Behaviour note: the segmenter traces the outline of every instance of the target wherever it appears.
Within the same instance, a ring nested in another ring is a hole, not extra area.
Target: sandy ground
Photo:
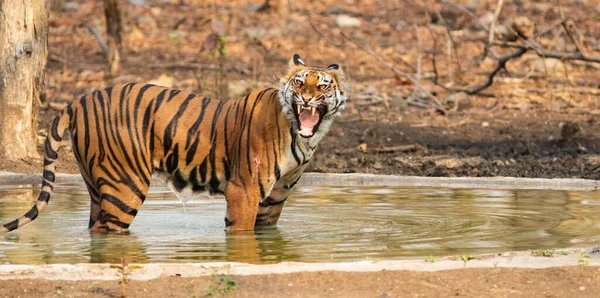
[[[173,264],[140,264],[141,268],[133,270],[125,290],[128,297],[196,297],[225,294],[232,297],[438,297],[442,296],[547,297],[596,297],[600,291],[600,261],[594,248],[586,250],[556,250],[548,257],[534,255],[529,252],[519,252],[469,257],[466,263],[462,257],[450,257],[431,260],[418,260],[342,263],[286,263],[259,265],[235,263]],[[0,265],[0,297],[119,297],[121,293],[120,281],[121,275],[107,264],[58,265]]]

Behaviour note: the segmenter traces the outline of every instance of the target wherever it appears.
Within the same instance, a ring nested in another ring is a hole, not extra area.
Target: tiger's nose
[[[313,97],[312,95],[304,94],[303,93],[302,98],[304,101],[304,102],[308,103]]]

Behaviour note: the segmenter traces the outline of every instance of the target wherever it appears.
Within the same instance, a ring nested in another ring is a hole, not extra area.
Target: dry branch
[[[441,103],[438,98],[433,95],[430,91],[421,85],[419,81],[385,61],[371,50],[345,34],[342,31],[341,35],[347,40],[353,43],[362,50],[366,52],[387,68],[391,70],[396,74],[405,78],[412,82],[414,86],[425,94],[429,98],[433,101],[435,109],[443,113],[447,112],[444,107]]]
[[[331,44],[335,46],[336,47],[341,47],[345,45],[344,43],[334,40],[326,36],[316,25],[312,20],[312,18],[309,14],[307,17],[307,19],[312,29],[320,36]]]

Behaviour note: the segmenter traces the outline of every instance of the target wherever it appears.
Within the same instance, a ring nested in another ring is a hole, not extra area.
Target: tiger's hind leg
[[[96,222],[100,212],[101,207],[100,206],[99,189],[92,183],[88,181],[90,180],[86,175],[82,175],[84,176],[84,180],[89,193],[91,199],[90,208],[90,216],[88,228],[92,228]]]
[[[96,221],[91,228],[92,231],[123,231],[127,230],[135,217],[139,209],[145,200],[149,185],[143,182],[139,183],[127,182],[104,184],[99,188],[100,208]]]

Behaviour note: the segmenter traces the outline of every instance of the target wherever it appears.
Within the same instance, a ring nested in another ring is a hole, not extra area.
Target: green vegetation
[[[534,250],[530,250],[530,253],[534,256],[555,257],[556,251],[553,249],[543,249],[545,250],[540,249],[536,249]]]
[[[234,291],[237,287],[237,282],[233,276],[227,275],[219,274],[221,275],[213,274],[211,283],[208,288],[205,292],[206,296],[211,296],[226,295]]]
[[[439,258],[432,256],[425,256],[425,262],[435,263],[436,262],[440,259]]]
[[[589,262],[590,256],[585,254],[585,252],[581,252],[577,259],[578,264],[585,266],[589,265]]]
[[[466,267],[467,262],[475,258],[469,255],[464,255],[460,257],[462,258],[461,259],[464,263],[464,267]]]
[[[117,270],[120,275],[120,279],[119,282],[121,286],[121,297],[126,297],[126,286],[129,282],[130,281],[129,276],[133,271],[134,270],[142,268],[141,266],[135,265],[129,265],[129,262],[126,260],[121,260],[121,264],[120,265],[112,264],[111,263],[110,268],[118,269]]]

